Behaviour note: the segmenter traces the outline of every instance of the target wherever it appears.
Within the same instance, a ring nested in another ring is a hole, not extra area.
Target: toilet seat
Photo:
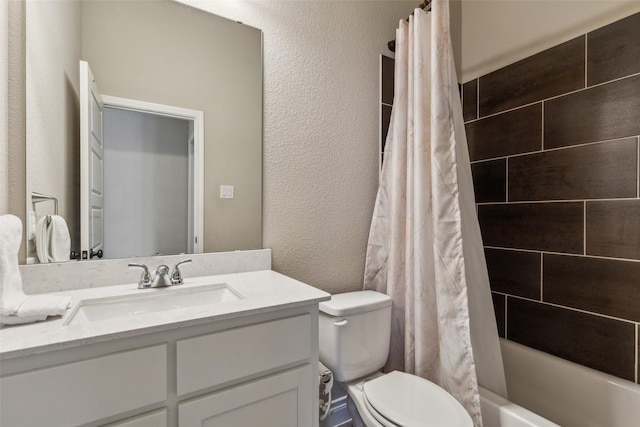
[[[381,424],[386,427],[409,426],[436,427],[473,427],[472,419],[460,403],[443,389],[428,380],[410,374],[394,371],[364,383],[362,390],[365,404],[371,415]]]

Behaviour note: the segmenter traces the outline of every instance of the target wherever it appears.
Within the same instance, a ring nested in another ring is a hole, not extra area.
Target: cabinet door
[[[235,387],[179,404],[179,427],[249,426],[267,426],[290,427],[313,425],[312,414],[312,405],[318,402],[311,402],[313,370],[309,364],[305,366],[246,383]]]

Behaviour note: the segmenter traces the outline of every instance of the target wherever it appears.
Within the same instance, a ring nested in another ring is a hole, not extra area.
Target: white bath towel
[[[36,227],[36,250],[40,263],[59,262],[65,262],[70,260],[70,235],[66,221],[60,215],[46,215],[39,220]]]
[[[55,316],[63,314],[70,305],[71,301],[69,297],[50,295],[27,295],[23,293],[21,276],[18,265],[18,254],[22,237],[22,223],[18,217],[11,215],[1,215],[0,220],[0,324],[12,324],[27,323],[44,320],[49,316]]]

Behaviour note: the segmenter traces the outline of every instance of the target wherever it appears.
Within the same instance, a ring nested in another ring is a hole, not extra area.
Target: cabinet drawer
[[[247,426],[269,426],[288,427],[307,426],[312,425],[313,411],[311,406],[317,402],[309,398],[313,390],[312,378],[315,373],[309,364],[305,366],[253,381],[215,393],[179,404],[179,427]]]
[[[297,316],[238,328],[198,337],[177,341],[177,393],[181,395],[221,384],[309,358],[311,353],[311,321],[309,314]]]
[[[0,417],[0,423],[3,427],[22,426],[36,427],[41,426],[73,426],[87,423],[166,400],[167,396],[167,348],[165,344],[146,348],[118,353],[96,358],[9,376],[0,379],[0,401],[2,409]]]

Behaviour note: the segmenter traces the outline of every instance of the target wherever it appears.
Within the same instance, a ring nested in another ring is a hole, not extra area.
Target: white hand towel
[[[46,319],[49,316],[55,316],[63,314],[70,305],[71,301],[69,297],[42,294],[30,296],[24,294],[18,264],[18,255],[22,234],[22,224],[18,217],[11,215],[2,215],[0,219],[0,324],[10,324],[27,323]]]
[[[40,263],[61,262],[65,262],[70,260],[70,249],[71,245],[70,236],[67,224],[63,217],[56,215],[46,215],[39,220],[36,227],[36,251]]]
[[[50,226],[51,220],[51,215],[45,215],[37,222],[36,229],[35,239],[36,247],[36,252],[40,263],[50,263],[50,255],[49,250],[52,230]]]
[[[50,239],[50,258],[52,262],[65,262],[70,260],[70,249],[71,245],[69,229],[64,218],[58,215],[52,215],[50,224],[51,232],[49,235]]]
[[[27,297],[23,292],[21,276],[19,271],[18,262],[18,254],[22,236],[22,223],[18,217],[11,215],[2,215],[0,218],[0,315],[5,316],[15,314]]]

